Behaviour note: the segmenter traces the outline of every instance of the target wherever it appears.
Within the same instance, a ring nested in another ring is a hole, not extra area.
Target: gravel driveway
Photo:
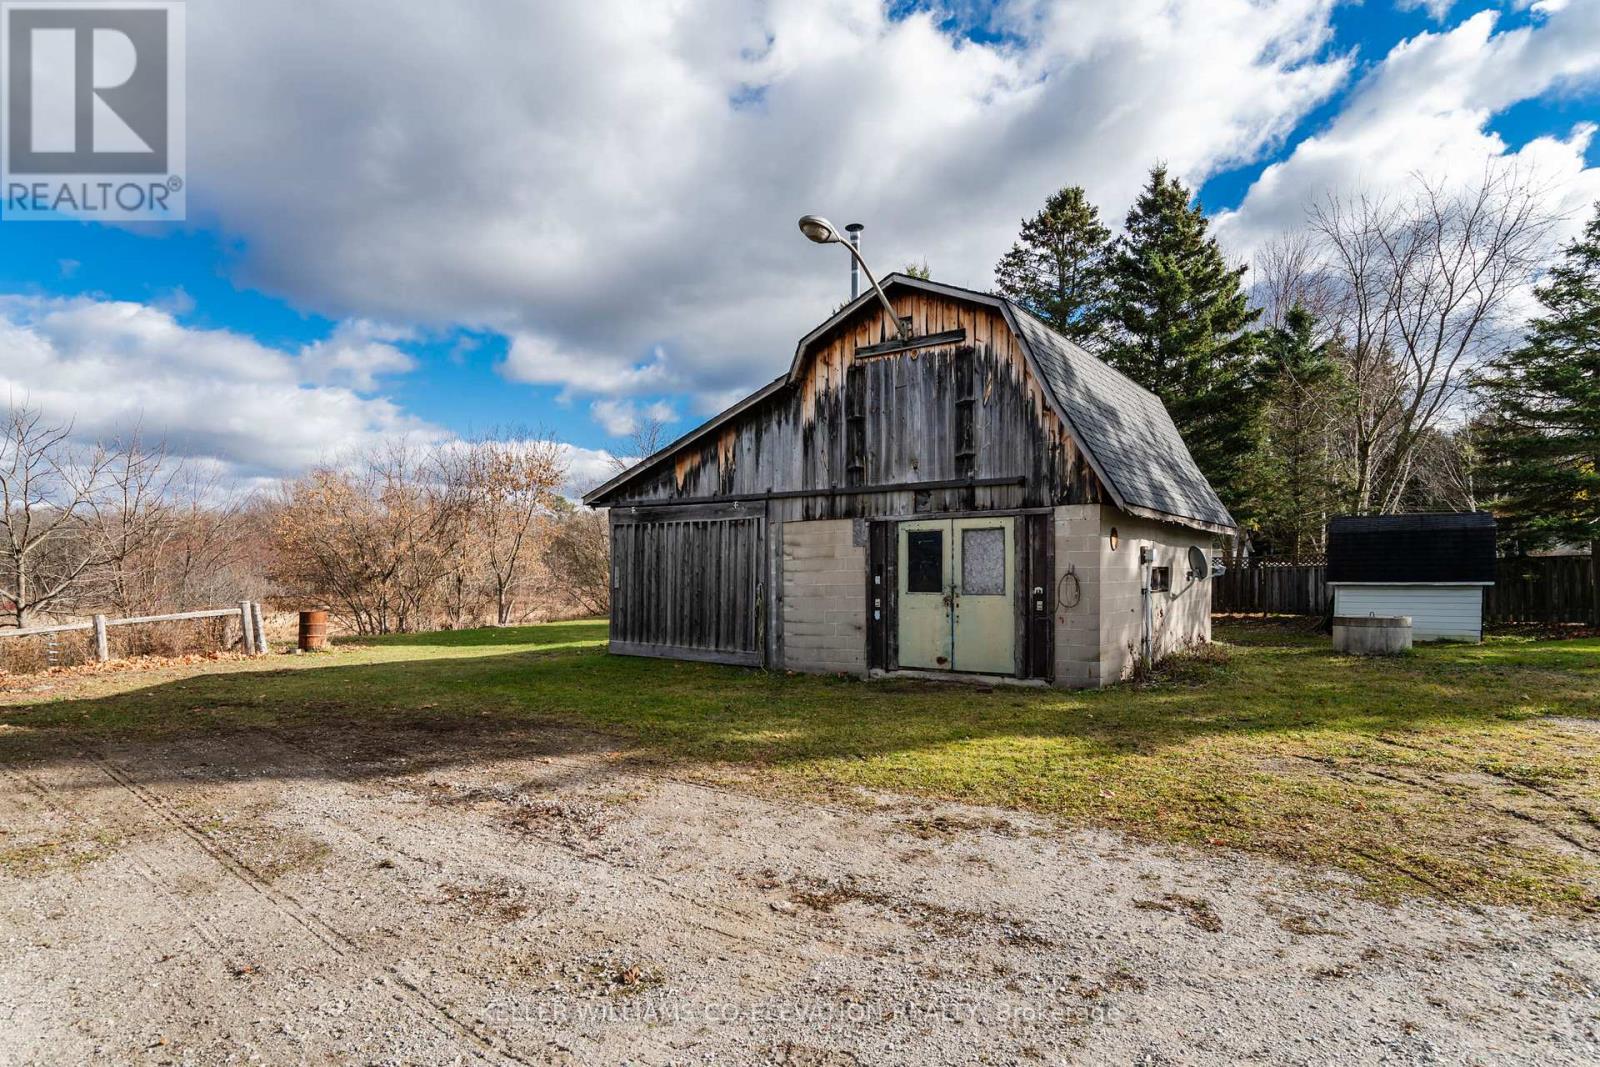
[[[78,749],[0,768],[0,1063],[151,1062],[998,1064],[1015,1063],[1593,1063],[1600,1059],[1600,932],[1595,925],[1425,904],[1390,909],[1359,900],[1338,875],[1319,877],[1246,857],[1150,847],[1017,814],[875,796],[819,803],[698,784],[644,768],[590,735],[413,729],[372,737],[254,732],[166,743]]]

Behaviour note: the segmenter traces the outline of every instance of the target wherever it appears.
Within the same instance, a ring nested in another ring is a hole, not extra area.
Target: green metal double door
[[[899,524],[897,551],[898,662],[900,667],[973,673],[1011,674],[1015,672],[1016,626],[1016,557],[1014,519],[1008,516],[906,521]]]

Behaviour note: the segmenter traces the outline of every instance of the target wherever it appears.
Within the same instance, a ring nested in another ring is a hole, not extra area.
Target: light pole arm
[[[895,328],[898,338],[902,341],[911,341],[911,333],[900,318],[859,251],[850,241],[841,239],[840,243],[848,250],[867,277]]]

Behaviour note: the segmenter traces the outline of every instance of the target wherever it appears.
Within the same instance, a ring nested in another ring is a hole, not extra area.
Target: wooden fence
[[[1230,565],[1225,574],[1213,579],[1212,611],[1222,613],[1262,613],[1316,615],[1324,613],[1330,597],[1326,582],[1326,567],[1322,561],[1294,564],[1272,560],[1256,560],[1241,566]]]
[[[1519,623],[1534,622],[1557,623],[1584,623],[1589,621],[1594,604],[1593,561],[1586,557],[1535,557],[1502,559],[1497,564],[1497,584],[1488,590],[1485,601],[1485,620],[1493,622]]]
[[[1525,557],[1498,560],[1496,585],[1486,590],[1484,617],[1490,623],[1587,623],[1594,603],[1593,564],[1588,557]],[[1258,560],[1230,569],[1212,583],[1212,611],[1222,613],[1270,613],[1316,615],[1325,613],[1332,604],[1327,582],[1324,562],[1291,564],[1273,560]]]
[[[260,604],[246,600],[235,607],[113,619],[101,614],[93,615],[92,621],[15,629],[0,629],[0,639],[38,636],[63,633],[93,631],[96,657],[101,663],[110,660],[108,632],[110,627],[239,616],[241,628],[241,643],[247,655],[267,654],[268,650],[264,629]]]

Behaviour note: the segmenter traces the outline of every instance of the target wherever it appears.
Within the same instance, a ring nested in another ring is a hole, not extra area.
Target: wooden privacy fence
[[[260,603],[244,600],[236,607],[113,619],[101,614],[94,615],[92,621],[86,622],[17,629],[0,629],[0,639],[37,636],[63,633],[93,631],[96,657],[101,663],[111,660],[107,630],[112,627],[239,616],[243,648],[248,656],[268,653]]]
[[[1326,582],[1326,565],[1321,561],[1297,564],[1268,560],[1258,560],[1237,566],[1230,564],[1225,573],[1212,581],[1212,611],[1220,613],[1245,613],[1254,612],[1311,615],[1324,614],[1330,597]]]
[[[1493,623],[1587,623],[1594,603],[1593,563],[1588,557],[1520,557],[1497,560],[1497,583],[1485,591],[1484,620]],[[1331,595],[1326,582],[1326,566],[1321,562],[1294,564],[1272,560],[1258,560],[1239,566],[1230,566],[1227,573],[1213,581],[1212,610],[1219,613],[1272,613],[1314,615],[1325,613],[1331,605]]]
[[[1521,623],[1538,622],[1563,623],[1583,623],[1589,621],[1594,604],[1594,562],[1585,556],[1509,558],[1497,561],[1497,584],[1488,590],[1485,600],[1485,620],[1493,622]]]

